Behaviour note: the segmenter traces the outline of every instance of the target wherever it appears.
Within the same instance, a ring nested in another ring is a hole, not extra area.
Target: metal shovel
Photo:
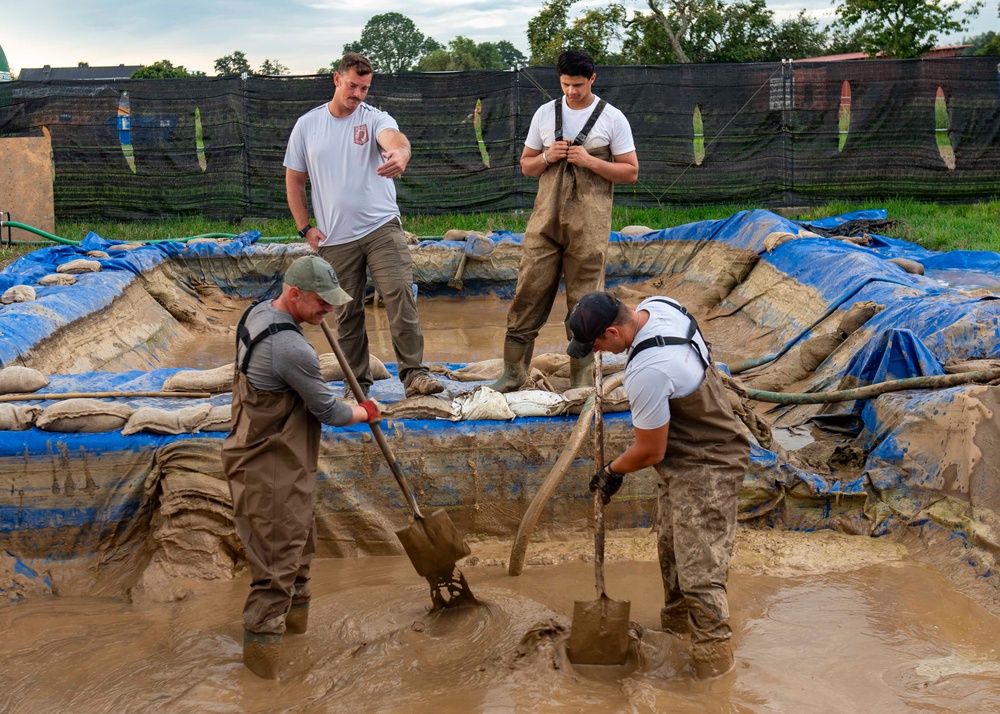
[[[605,534],[603,494],[599,491],[594,492],[595,542],[595,575],[597,599],[592,601],[576,601],[567,650],[569,660],[574,664],[605,665],[624,665],[628,657],[630,601],[613,601],[605,594],[604,567]],[[602,361],[600,355],[596,353],[594,362],[595,370],[595,427],[594,460],[597,465],[604,465],[602,393]]]
[[[469,588],[464,576],[455,566],[457,561],[470,554],[471,550],[445,511],[437,510],[428,517],[423,515],[382,431],[377,423],[369,423],[370,429],[407,501],[414,518],[414,522],[396,533],[417,573],[430,583],[434,610],[459,606],[479,604]],[[324,320],[321,325],[347,381],[359,403],[367,399],[349,366],[335,334]]]

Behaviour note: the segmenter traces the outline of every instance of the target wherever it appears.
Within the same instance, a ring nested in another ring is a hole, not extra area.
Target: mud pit
[[[0,576],[20,582],[24,601],[0,610],[7,648],[0,655],[0,670],[8,675],[0,695],[1,711],[544,710],[735,711],[987,711],[996,698],[1000,674],[988,645],[997,634],[998,479],[995,387],[975,387],[955,392],[946,403],[917,395],[888,395],[865,407],[775,406],[732,398],[759,447],[740,495],[740,529],[731,587],[737,675],[711,685],[693,684],[686,645],[655,631],[662,594],[650,534],[625,530],[653,520],[655,479],[647,472],[633,475],[612,505],[607,574],[609,596],[631,600],[642,665],[621,683],[594,682],[558,655],[574,600],[594,597],[585,487],[593,466],[582,454],[544,517],[520,579],[504,574],[509,542],[480,540],[461,567],[486,609],[430,617],[425,586],[404,558],[320,559],[314,567],[315,602],[309,635],[286,638],[283,680],[263,683],[242,669],[239,612],[247,587],[227,515],[225,484],[217,470],[218,438],[102,442],[32,431],[5,453],[0,505],[6,547],[51,581],[55,599],[0,558]],[[649,294],[670,294],[691,307],[722,360],[732,365],[765,354],[769,359],[739,375],[745,386],[790,391],[844,388],[892,377],[899,364],[932,347],[942,362],[995,355],[974,353],[991,335],[989,280],[967,279],[977,292],[951,299],[884,270],[879,258],[840,251],[862,266],[820,266],[825,276],[862,279],[834,290],[817,286],[796,241],[761,249],[775,227],[750,224],[732,245],[685,238],[670,245],[616,246],[619,270],[653,265],[658,276],[614,286],[631,303]],[[233,298],[171,263],[144,274],[63,343],[51,339],[22,352],[21,361],[52,374],[178,367],[214,367],[231,359],[232,326],[248,294],[262,294],[284,257],[267,254],[256,264],[237,258],[253,289]],[[564,442],[573,417],[472,425],[396,421],[389,438],[425,503],[448,508],[460,530],[475,537],[508,537]],[[376,450],[358,434],[335,432],[324,436],[318,514],[322,555],[384,555],[400,551],[391,533],[406,517]],[[419,304],[430,362],[471,362],[499,355],[507,304],[490,296],[421,299]],[[535,354],[565,348],[561,294]],[[393,361],[383,310],[368,312],[372,353]],[[608,418],[610,450],[629,436],[627,418]],[[914,316],[938,313],[951,321],[924,331]],[[766,527],[850,532],[785,533]],[[843,427],[861,422],[871,433],[866,437]],[[910,308],[924,290],[935,303]],[[72,522],[86,508],[99,522]],[[327,351],[321,332],[309,334],[320,351]],[[473,386],[450,381],[451,394]],[[193,263],[211,274],[211,261]]]
[[[562,651],[574,599],[592,594],[592,566],[581,558],[591,545],[585,539],[532,544],[525,573],[512,579],[501,564],[509,552],[509,542],[473,542],[473,555],[461,564],[486,607],[427,615],[424,589],[405,558],[322,559],[314,565],[314,594],[309,633],[284,638],[283,677],[276,684],[257,679],[242,667],[240,610],[248,584],[246,577],[206,587],[182,603],[141,606],[71,596],[29,602],[0,610],[0,628],[5,633],[0,668],[4,675],[0,709],[8,713],[166,711],[176,712],[363,711],[458,712],[470,711],[799,712],[991,711],[1000,693],[1000,670],[992,644],[1000,637],[1000,620],[962,593],[932,565],[921,561],[902,543],[828,533],[806,534],[740,529],[730,583],[737,671],[718,682],[694,682],[687,642],[657,632],[662,593],[651,533],[620,531],[609,536],[607,574],[610,596],[630,599],[640,659],[637,671],[617,682],[568,665]]]

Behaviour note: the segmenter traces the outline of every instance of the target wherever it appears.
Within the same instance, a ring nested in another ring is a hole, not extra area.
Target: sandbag
[[[225,405],[213,406],[202,422],[199,426],[198,430],[204,432],[230,432],[232,427],[231,421],[232,407],[231,403]]]
[[[451,398],[443,397],[436,395],[417,395],[397,402],[388,404],[380,411],[386,418],[399,419],[452,419],[453,415]]]
[[[620,386],[609,393],[604,394],[602,400],[602,413],[612,413],[630,411],[630,405],[624,387]],[[580,414],[584,403],[594,392],[593,387],[579,387],[566,390],[562,395],[567,403],[566,413],[573,414]]]
[[[38,416],[43,410],[40,406],[32,405],[26,405],[20,406],[8,403],[0,403],[0,431],[19,431],[31,428],[34,424]]]
[[[622,228],[619,232],[620,234],[628,236],[642,235],[653,232],[653,229],[643,225],[632,225]]]
[[[333,381],[344,381],[344,374],[337,359],[335,353],[329,353],[319,354],[320,369],[324,380],[328,382]],[[369,367],[371,371],[372,379],[377,381],[391,378],[391,375],[383,363],[374,355],[369,354]]]
[[[141,243],[122,243],[109,246],[108,249],[110,251],[129,251],[137,249],[144,245]]]
[[[104,251],[94,249],[86,252],[85,255],[90,258],[101,259],[106,259],[110,257],[108,253]]]
[[[203,392],[222,393],[231,391],[235,374],[235,364],[231,363],[208,370],[183,370],[176,373],[163,382],[163,391]]]
[[[569,403],[562,395],[540,390],[522,390],[504,394],[511,411],[518,417],[539,416],[555,416],[564,412]]]
[[[63,273],[52,273],[44,276],[37,281],[40,286],[67,286],[75,284],[78,281],[75,275]]]
[[[447,370],[446,373],[449,379],[462,382],[483,381],[494,381],[500,378],[503,372],[504,362],[502,359],[490,359],[470,364],[457,370]]]
[[[80,274],[85,273],[99,272],[103,269],[101,263],[95,260],[77,259],[59,265],[56,269],[58,273]]]
[[[553,375],[565,368],[568,376],[569,361],[570,357],[564,353],[543,353],[532,358],[530,365],[532,369],[538,369],[548,375]]]
[[[452,409],[452,420],[512,420],[516,416],[511,410],[504,395],[486,386],[480,386],[471,392],[460,395],[453,400]]]
[[[125,436],[141,432],[145,432],[163,435],[174,435],[192,433],[197,433],[205,419],[211,411],[212,405],[206,403],[195,405],[177,410],[170,410],[154,407],[141,407],[132,413],[121,432]]]
[[[26,302],[30,302],[36,300],[36,293],[34,287],[27,285],[14,285],[6,290],[0,297],[0,303],[5,304],[9,304]]]
[[[0,369],[0,394],[21,394],[32,393],[49,385],[49,380],[45,375],[36,369],[15,365]]]
[[[872,301],[862,301],[854,303],[841,320],[839,328],[844,334],[849,336],[863,325],[875,315],[884,309],[884,306],[878,304]]]
[[[122,430],[133,410],[125,404],[86,398],[78,398],[61,401],[44,409],[36,421],[36,427],[48,431],[66,433],[85,433]]]

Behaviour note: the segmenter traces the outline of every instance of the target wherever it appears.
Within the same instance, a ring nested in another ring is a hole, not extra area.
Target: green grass
[[[1000,251],[1000,201],[966,204],[944,204],[920,203],[909,200],[892,200],[863,203],[835,202],[803,211],[797,218],[809,220],[867,208],[886,208],[889,218],[899,220],[897,228],[884,232],[890,236],[906,239],[933,250],[944,251],[958,249]],[[209,233],[235,234],[250,229],[258,230],[264,237],[297,240],[296,227],[291,219],[228,221],[194,217],[150,222],[79,222],[57,221],[54,234],[67,239],[82,240],[90,230],[108,239],[135,241],[181,238]],[[755,206],[730,204],[692,207],[643,208],[615,207],[611,227],[617,231],[629,225],[642,225],[657,229],[699,221],[727,218],[737,211],[749,209]],[[443,215],[406,215],[403,219],[404,228],[419,236],[440,236],[449,229],[524,231],[529,213],[474,213]],[[49,242],[41,241],[35,245],[0,248],[0,268],[34,248],[45,246]]]

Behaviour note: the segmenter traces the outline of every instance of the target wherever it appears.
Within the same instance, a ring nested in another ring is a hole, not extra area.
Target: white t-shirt
[[[588,149],[609,146],[612,154],[616,156],[636,151],[629,122],[621,111],[608,103],[589,134],[583,146]],[[551,101],[542,105],[535,113],[532,119],[525,142],[525,146],[539,151],[555,142],[555,102]],[[596,94],[591,105],[583,109],[575,110],[568,107],[564,96],[561,100],[563,104],[562,113],[563,139],[574,140],[583,128],[600,99]]]
[[[669,399],[689,396],[702,384],[705,372],[704,364],[692,345],[669,345],[651,347],[640,352],[626,367],[623,385],[630,403],[633,426],[645,430],[658,429],[670,421]],[[633,347],[649,338],[657,336],[686,338],[690,327],[690,319],[675,308],[661,302],[662,298],[649,298],[640,303],[635,310],[649,312],[649,319],[633,340]],[[699,330],[693,340],[707,361],[709,352]],[[632,348],[626,353],[631,357]]]
[[[390,115],[362,102],[352,114],[344,118],[333,117],[325,103],[298,118],[290,135],[284,160],[284,167],[308,173],[311,189],[312,206],[319,230],[327,237],[321,245],[336,245],[356,241],[399,215],[394,181],[376,174],[377,167],[384,162],[376,137],[385,129],[398,129],[398,124]]]

